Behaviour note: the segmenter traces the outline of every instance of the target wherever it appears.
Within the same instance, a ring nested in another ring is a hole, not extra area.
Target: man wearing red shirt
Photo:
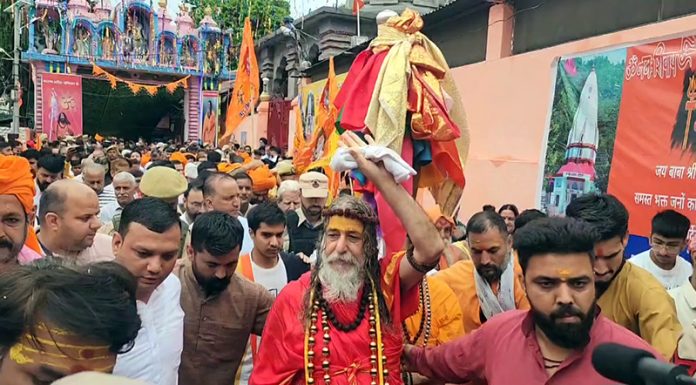
[[[606,384],[608,380],[595,371],[591,362],[592,351],[600,344],[611,342],[649,351],[658,359],[663,359],[650,345],[631,332],[602,316],[596,304],[593,267],[593,247],[597,236],[590,224],[570,218],[542,218],[531,222],[514,234],[514,243],[524,275],[524,283],[531,307],[529,311],[512,310],[494,317],[471,334],[435,348],[406,347],[407,364],[426,377],[450,383],[470,382],[474,384],[502,385],[513,384]]]

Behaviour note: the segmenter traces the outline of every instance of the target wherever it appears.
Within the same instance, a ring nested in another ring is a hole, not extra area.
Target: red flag
[[[364,0],[353,0],[353,14],[356,15],[359,11],[359,10],[363,8],[365,4]]]

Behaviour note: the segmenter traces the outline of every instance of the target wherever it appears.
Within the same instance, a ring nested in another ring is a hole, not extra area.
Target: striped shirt
[[[111,184],[104,187],[103,191],[98,195],[99,203],[100,210],[104,208],[107,205],[117,202],[114,188],[112,184]]]

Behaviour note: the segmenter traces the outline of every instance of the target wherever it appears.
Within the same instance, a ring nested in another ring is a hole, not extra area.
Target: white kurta
[[[113,374],[135,379],[142,380],[154,385],[178,385],[178,372],[183,346],[184,313],[180,305],[181,287],[180,281],[174,274],[170,274],[160,286],[155,290],[147,304],[137,300],[138,313],[142,321],[142,326],[139,332],[132,350],[127,353],[118,355]]]

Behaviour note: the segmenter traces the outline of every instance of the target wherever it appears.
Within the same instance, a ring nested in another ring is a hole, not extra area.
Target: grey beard
[[[332,266],[323,260],[318,267],[318,277],[322,285],[324,298],[330,303],[339,302],[355,302],[358,298],[358,294],[364,283],[365,279],[365,272],[363,267],[355,265],[353,268],[345,272],[334,270]]]

